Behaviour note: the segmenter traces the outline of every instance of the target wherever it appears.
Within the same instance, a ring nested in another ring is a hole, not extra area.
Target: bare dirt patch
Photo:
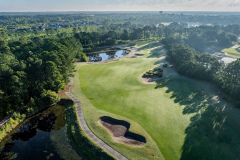
[[[105,117],[101,117],[98,121],[98,123],[102,126],[107,129],[110,134],[115,141],[129,145],[136,146],[143,146],[146,142],[146,141],[145,137],[142,136],[131,132],[129,131],[130,125],[131,124],[127,122],[122,120],[118,120],[110,117],[104,116]]]
[[[159,78],[160,80],[160,77],[156,75],[151,76],[153,77],[144,77],[143,75],[142,80],[142,82],[146,84],[154,84],[154,82],[158,80]]]

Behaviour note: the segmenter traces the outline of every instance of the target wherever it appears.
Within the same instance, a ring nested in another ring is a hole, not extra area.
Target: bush
[[[32,113],[34,113],[35,110],[34,107],[28,107],[26,110],[26,111],[28,115]]]
[[[117,44],[117,41],[114,39],[110,39],[110,38],[106,40],[105,41],[105,45],[113,45]]]
[[[159,68],[155,68],[154,71],[157,72],[163,72],[163,69]]]
[[[21,114],[19,113],[14,112],[13,117],[16,121],[18,121],[22,119],[23,118]]]
[[[153,76],[153,72],[154,71],[151,70],[147,71],[144,75],[145,77],[149,77]]]
[[[235,49],[237,50],[236,51],[240,52],[240,47],[239,47]]]
[[[30,100],[29,105],[32,106],[36,106],[35,100],[31,97]]]
[[[162,77],[163,73],[162,75],[163,69],[159,68],[155,68],[155,69],[147,71],[143,76],[146,77],[152,77],[154,75],[158,75],[156,76]]]
[[[42,105],[51,105],[59,101],[60,99],[58,95],[56,95],[58,94],[50,90],[43,90],[43,93],[41,94],[40,103]]]
[[[88,62],[88,57],[86,56],[87,55],[81,52],[79,52],[76,57],[76,61],[83,62]]]
[[[23,119],[27,116],[24,114],[21,115],[20,113],[13,112],[15,113],[13,113],[13,118],[10,118],[8,122],[0,129],[0,135],[4,134],[6,131],[7,131],[14,125],[22,119]]]
[[[164,64],[163,67],[168,67],[168,64]]]
[[[8,123],[11,127],[14,123],[15,125],[15,120],[11,118],[10,118],[8,122]]]

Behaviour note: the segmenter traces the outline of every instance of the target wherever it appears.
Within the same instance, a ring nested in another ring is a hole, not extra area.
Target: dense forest
[[[76,61],[89,61],[82,50],[99,46],[110,45],[126,42],[130,40],[150,39],[149,31],[152,30],[151,34],[155,34],[158,30],[157,28],[153,29],[150,25],[142,28],[133,28],[131,24],[125,23],[126,26],[122,28],[115,24],[104,26],[72,27],[66,29],[67,33],[59,28],[54,29],[49,27],[44,31],[40,32],[34,31],[30,31],[5,30],[1,31],[0,46],[0,53],[2,58],[0,60],[0,97],[1,101],[0,106],[0,117],[6,116],[12,113],[18,109],[24,109],[34,107],[39,107],[51,104],[57,101],[57,93],[61,90],[63,90],[65,85],[69,81],[68,77],[72,76],[74,69],[73,63]]]
[[[209,14],[196,14],[193,12],[157,12],[152,12],[53,12],[55,13],[48,12],[16,13],[1,13],[0,18],[0,24],[11,26],[13,25],[28,26],[32,26],[45,23],[63,23],[65,27],[70,27],[68,26],[74,27],[78,23],[86,23],[93,24],[108,25],[114,23],[118,23],[131,22],[138,26],[149,24],[147,25],[154,25],[162,22],[166,22],[191,23],[199,23],[203,25],[212,24],[219,25],[240,24],[239,17],[236,13],[220,14],[213,14],[209,12]]]
[[[0,99],[0,118],[12,113],[16,110],[28,107],[48,105],[58,100],[56,93],[63,89],[65,85],[68,81],[68,77],[72,75],[74,68],[73,62],[78,61],[87,61],[87,57],[83,52],[87,49],[100,46],[111,45],[142,40],[161,40],[168,52],[168,60],[174,64],[179,73],[195,78],[212,82],[216,84],[233,97],[238,98],[240,94],[239,90],[240,82],[238,69],[240,64],[239,60],[226,65],[221,62],[216,58],[208,54],[204,53],[209,47],[216,46],[228,46],[236,43],[240,34],[240,26],[230,21],[236,16],[230,16],[222,21],[221,18],[229,15],[211,16],[173,14],[145,13],[112,13],[114,14],[104,13],[90,13],[46,14],[40,14],[36,13],[28,14],[4,14],[0,15]],[[212,21],[211,25],[189,26],[187,22],[199,22],[203,24],[208,24]],[[173,22],[174,22],[165,26],[163,22]],[[216,25],[216,22],[220,24],[225,23],[230,25]]]
[[[52,39],[43,39],[39,37],[35,37],[32,41],[23,41],[7,42],[3,40],[0,41],[0,93],[1,97],[0,110],[1,116],[7,115],[15,110],[25,106],[31,101],[32,105],[36,105],[40,106],[44,105],[48,105],[52,103],[50,100],[56,96],[54,93],[64,89],[65,84],[69,81],[68,77],[72,75],[74,68],[73,63],[76,58],[82,61],[86,61],[86,56],[82,52],[82,47],[80,42],[74,38]]]

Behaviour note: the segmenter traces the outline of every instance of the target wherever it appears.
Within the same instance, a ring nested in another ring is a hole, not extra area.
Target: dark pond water
[[[104,61],[108,60],[122,57],[127,54],[128,54],[128,51],[126,50],[114,50],[110,51],[95,53],[88,53],[87,55],[90,62],[95,62]]]
[[[71,145],[69,141],[67,136],[67,132],[65,114],[65,107],[57,105],[46,110],[30,119],[26,120],[13,131],[4,139],[0,143],[0,160],[10,159],[29,160],[29,159],[34,160],[60,160],[64,159],[77,160],[81,160],[81,158],[76,152]]]

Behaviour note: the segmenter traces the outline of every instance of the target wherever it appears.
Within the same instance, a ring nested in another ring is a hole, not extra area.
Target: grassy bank
[[[12,123],[7,122],[3,128],[1,128],[0,133],[0,141],[1,141],[11,132],[22,122],[24,121],[24,117],[23,119],[15,120],[14,123],[10,122]]]
[[[88,138],[81,128],[81,127],[78,121],[76,106],[75,104],[66,94],[62,93],[61,96],[62,100],[61,98],[60,104],[66,107],[67,130],[67,133],[70,140],[76,149],[78,150],[78,154],[85,159],[97,160],[98,159],[108,159],[110,160],[115,158],[113,158],[100,148],[93,142]]]
[[[72,91],[80,100],[82,104],[86,121],[93,132],[111,146],[130,159],[170,159],[211,159],[212,157],[222,159],[226,157],[233,159],[239,158],[239,152],[236,148],[240,147],[239,143],[234,142],[240,142],[240,130],[238,126],[240,125],[239,110],[222,100],[221,95],[216,87],[208,83],[191,79],[177,74],[174,68],[165,68],[163,74],[163,78],[153,85],[149,85],[141,83],[141,76],[148,70],[165,63],[165,52],[156,42],[151,44],[142,44],[138,46],[139,50],[145,55],[130,59],[104,64],[93,64],[89,65],[83,64],[78,64],[78,71],[74,79],[74,87]],[[133,147],[114,142],[107,131],[97,124],[97,120],[102,116],[110,116],[119,119],[125,120],[131,123],[130,131],[146,136],[147,142],[144,147]],[[225,141],[230,138],[231,136],[231,141]]]

